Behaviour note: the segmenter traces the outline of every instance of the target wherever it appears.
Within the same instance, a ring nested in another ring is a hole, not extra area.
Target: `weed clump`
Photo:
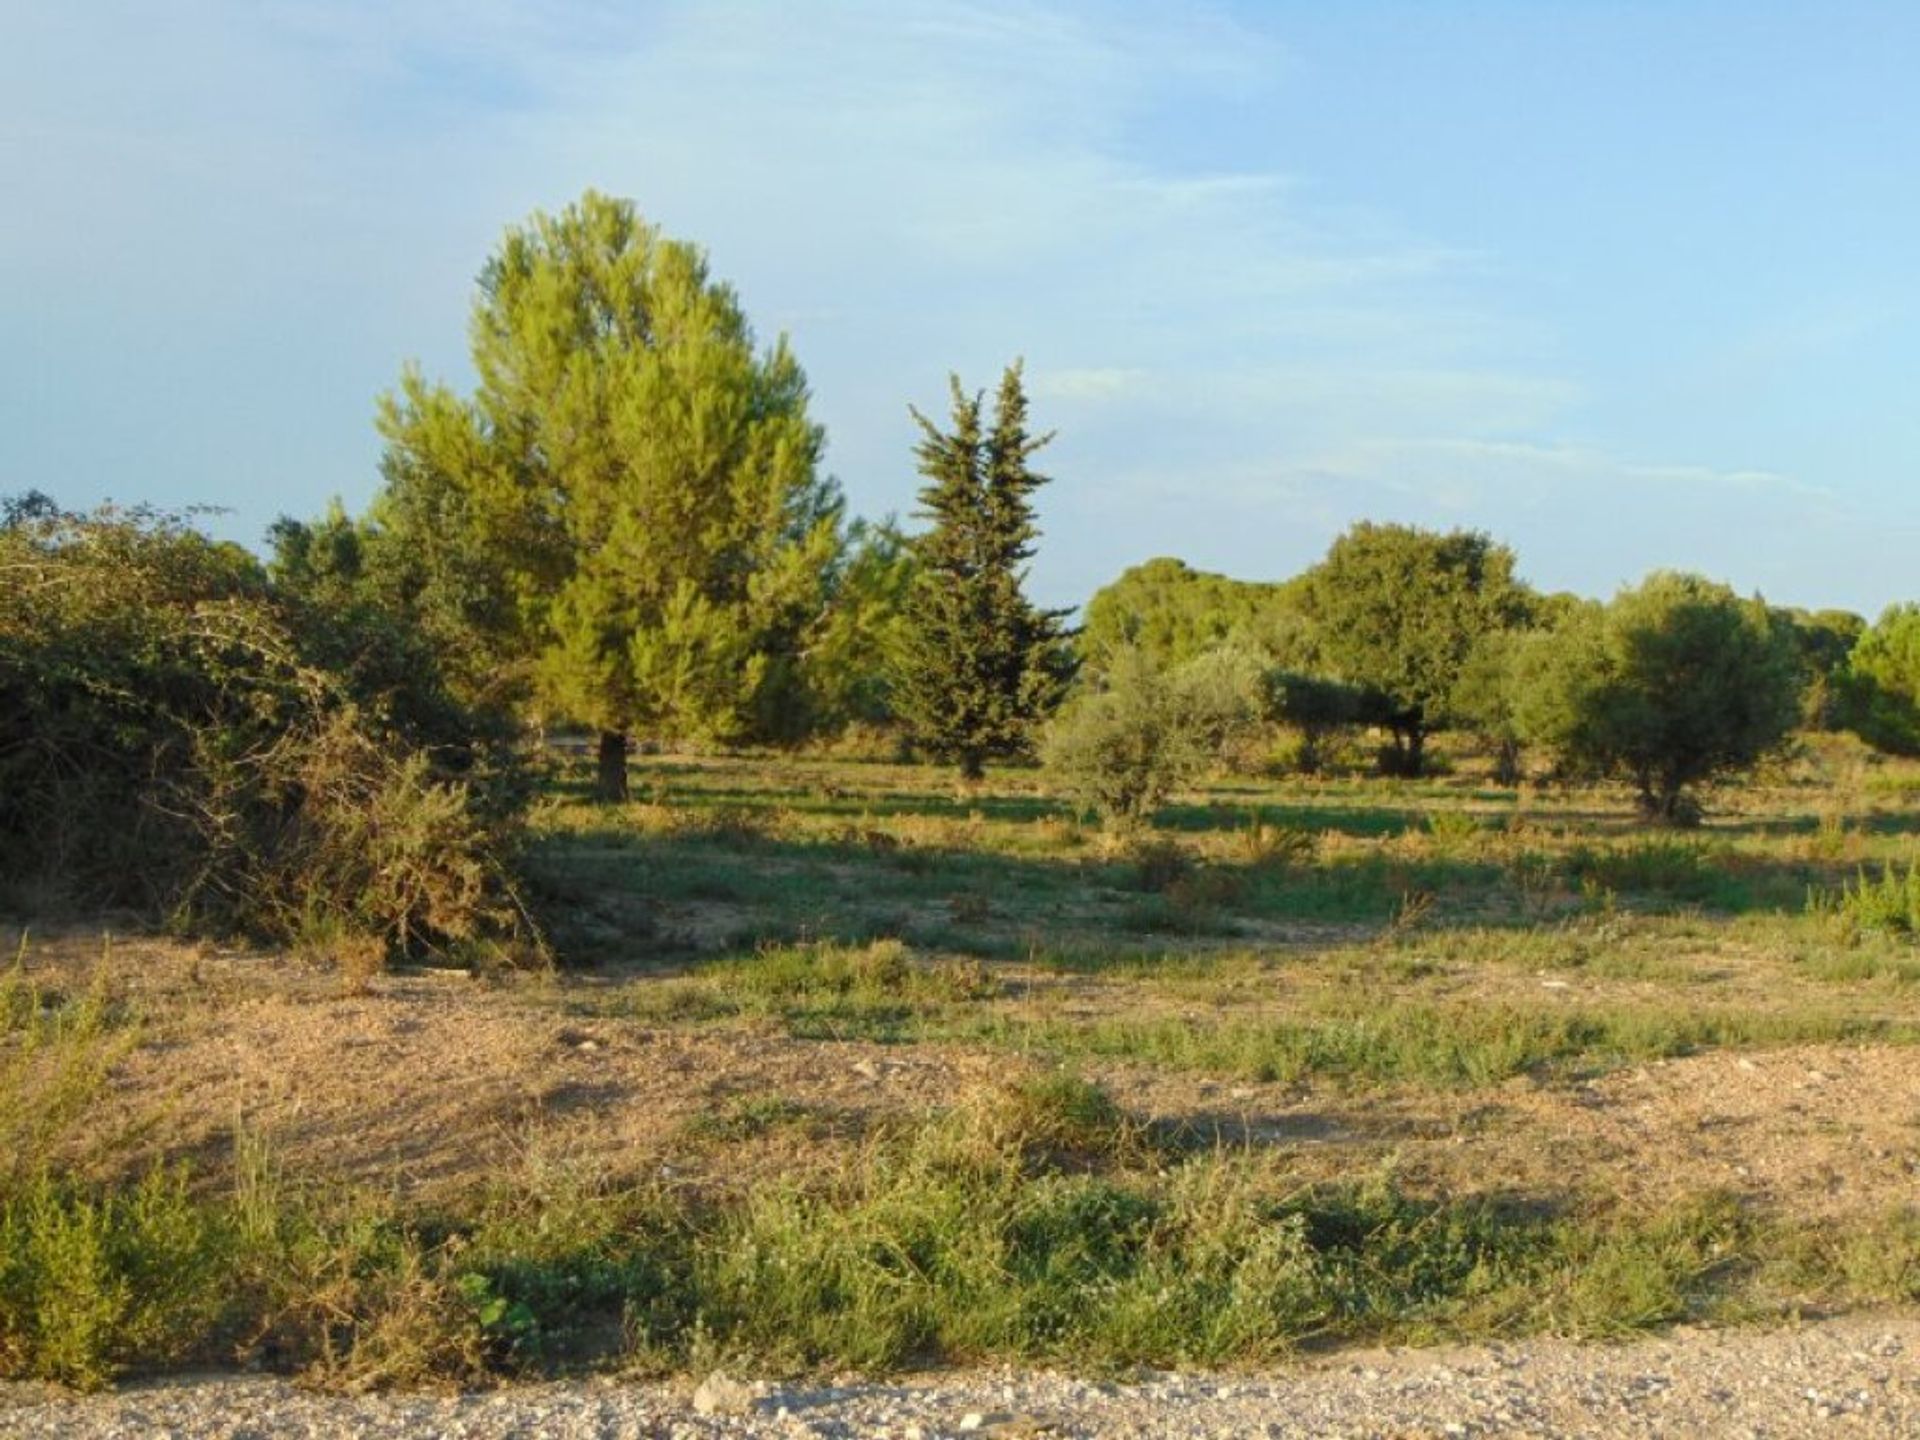
[[[1862,870],[1853,881],[1843,883],[1837,891],[1812,890],[1808,900],[1808,911],[1836,925],[1848,940],[1857,939],[1862,932],[1874,931],[1908,939],[1920,937],[1920,864],[1909,863],[1904,874],[1888,861],[1877,880]]]
[[[1132,888],[1146,894],[1164,894],[1170,887],[1194,874],[1199,867],[1199,862],[1191,850],[1175,840],[1152,840],[1132,846],[1132,873],[1130,879]]]
[[[191,1199],[181,1170],[157,1170],[124,1192],[95,1196],[43,1174],[7,1192],[0,1202],[0,1373],[23,1373],[82,1387],[100,1385],[130,1363],[156,1364],[186,1359],[235,1298],[221,1273],[228,1246],[223,1216]]]
[[[1024,1163],[1050,1169],[1067,1165],[1096,1167],[1126,1154],[1138,1138],[1123,1112],[1103,1088],[1067,1071],[1053,1070],[984,1087],[962,1098],[938,1137],[1001,1158],[1016,1157]]]

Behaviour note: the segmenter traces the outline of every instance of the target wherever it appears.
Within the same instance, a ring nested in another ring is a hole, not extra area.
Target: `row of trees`
[[[1853,728],[1881,747],[1920,754],[1920,607],[1894,607],[1874,627],[1847,613],[1775,610],[1694,575],[1658,573],[1606,604],[1534,591],[1516,579],[1513,553],[1483,535],[1361,523],[1339,538],[1322,562],[1294,580],[1271,585],[1234,582],[1161,559],[1129,571],[1092,601],[1082,642],[1093,690],[1106,696],[1123,686],[1159,696],[1154,726],[1161,734],[1184,705],[1191,729],[1214,725],[1218,699],[1196,707],[1192,680],[1211,656],[1211,674],[1255,673],[1263,715],[1297,729],[1308,769],[1327,734],[1365,726],[1392,737],[1378,759],[1389,773],[1420,774],[1428,736],[1441,727],[1470,730],[1493,750],[1499,779],[1519,779],[1523,750],[1549,755],[1557,774],[1629,778],[1649,816],[1672,823],[1695,814],[1694,786],[1712,776],[1751,765],[1800,724]],[[1059,754],[1085,757],[1101,724],[1114,726],[1115,700],[1083,702]],[[1132,750],[1177,775],[1192,744],[1143,745]],[[1138,684],[1143,668],[1166,678],[1157,691]]]
[[[1328,732],[1365,725],[1388,737],[1382,768],[1417,776],[1435,730],[1463,726],[1486,738],[1510,779],[1527,744],[1550,751],[1562,769],[1629,773],[1650,813],[1674,819],[1696,779],[1752,759],[1800,712],[1819,723],[1853,723],[1879,743],[1920,749],[1920,621],[1897,611],[1870,631],[1855,616],[1776,613],[1693,577],[1659,576],[1608,606],[1535,592],[1517,578],[1513,552],[1482,534],[1357,524],[1305,575],[1268,585],[1231,581],[1161,559],[1129,572],[1090,601],[1080,635],[1023,594],[1034,542],[1035,451],[1019,366],[1007,370],[992,403],[954,383],[946,424],[919,414],[922,534],[848,520],[809,411],[806,380],[784,340],[759,348],[736,297],[692,246],[665,238],[625,202],[590,193],[575,205],[512,229],[481,275],[470,327],[476,390],[464,397],[409,370],[380,406],[384,486],[365,516],[282,522],[273,533],[275,583],[317,606],[373,608],[430,642],[460,700],[538,723],[582,724],[598,731],[601,793],[624,796],[630,735],[720,743],[790,743],[862,722],[885,725],[975,779],[989,760],[1030,754],[1082,669],[1074,722],[1090,737],[1088,714],[1182,710],[1175,748],[1249,710],[1298,729],[1309,761]]]
[[[279,522],[273,533],[275,579],[287,590],[333,606],[375,605],[431,639],[463,699],[534,720],[588,725],[598,731],[601,794],[623,799],[631,733],[728,743],[795,741],[858,721],[898,721],[928,750],[978,778],[987,759],[1021,754],[1073,673],[1063,615],[1031,606],[1022,585],[1036,535],[1030,497],[1039,484],[1019,366],[1005,372],[992,416],[954,381],[949,431],[918,415],[926,535],[911,546],[892,524],[848,523],[838,485],[822,471],[823,430],[809,418],[807,382],[784,340],[759,350],[732,289],[712,278],[701,253],[643,223],[629,203],[590,193],[575,205],[512,230],[482,273],[470,327],[477,390],[465,398],[410,371],[380,405],[384,485],[365,516]]]
[[[1038,753],[1104,812],[1141,819],[1180,781],[1291,726],[1308,766],[1331,734],[1368,728],[1386,737],[1382,768],[1419,775],[1436,729],[1467,728],[1491,746],[1511,779],[1529,746],[1567,773],[1627,776],[1651,817],[1686,819],[1699,781],[1753,762],[1796,723],[1848,724],[1882,747],[1920,754],[1920,606],[1895,607],[1870,628],[1856,616],[1777,611],[1693,576],[1662,574],[1604,604],[1531,591],[1507,548],[1477,533],[1357,524],[1305,575],[1271,584],[1238,583],[1162,559],[1130,571],[1090,601],[1083,631],[1026,599],[1040,450],[1017,363],[989,399],[954,383],[945,423],[918,414],[921,534],[850,520],[809,412],[806,380],[784,341],[758,348],[737,299],[691,246],[664,238],[626,203],[594,195],[511,230],[481,275],[471,321],[475,390],[464,397],[409,370],[380,406],[383,485],[366,513],[278,523],[268,566],[163,514],[110,511],[77,517],[34,495],[0,508],[0,880],[288,940],[338,931],[398,953],[497,942],[539,948],[513,890],[516,726],[564,723],[598,731],[601,793],[625,796],[629,737],[787,744],[862,723],[885,726],[975,780],[988,762]]]

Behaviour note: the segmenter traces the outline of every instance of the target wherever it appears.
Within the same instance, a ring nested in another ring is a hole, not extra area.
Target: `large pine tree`
[[[981,778],[986,760],[1027,754],[1036,728],[1057,706],[1072,672],[1063,612],[1038,609],[1026,599],[1022,586],[1038,534],[1031,496],[1047,480],[1028,461],[1052,436],[1030,434],[1020,365],[1016,362],[1003,374],[990,431],[985,428],[982,395],[970,395],[952,377],[952,429],[945,432],[915,409],[923,435],[915,454],[927,483],[920,493],[921,516],[932,523],[916,541],[918,571],[906,605],[905,638],[894,679],[893,704],[917,744],[940,759],[955,762],[969,782]]]
[[[511,229],[483,272],[470,326],[478,390],[467,400],[410,372],[381,408],[386,483],[368,529],[405,578],[406,607],[432,636],[471,636],[469,668],[549,716],[599,730],[601,793],[624,798],[629,730],[720,739],[781,738],[803,706],[801,673],[844,544],[838,486],[818,469],[824,433],[809,417],[807,381],[783,338],[761,350],[732,289],[710,276],[703,252],[646,224],[631,203],[589,192],[574,204]]]

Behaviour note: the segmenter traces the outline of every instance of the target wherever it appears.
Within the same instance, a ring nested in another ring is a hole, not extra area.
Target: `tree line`
[[[860,724],[884,727],[975,780],[988,760],[1033,755],[1063,701],[1082,735],[1051,746],[1061,763],[1099,751],[1091,733],[1142,697],[1095,698],[1210,652],[1211,718],[1184,726],[1153,719],[1170,750],[1191,750],[1193,727],[1220,729],[1223,694],[1297,730],[1310,766],[1330,734],[1361,725],[1386,735],[1381,770],[1419,776],[1435,731],[1463,727],[1488,741],[1510,782],[1527,747],[1550,753],[1561,773],[1626,774],[1650,817],[1684,819],[1699,781],[1754,762],[1800,718],[1851,726],[1892,749],[1920,742],[1911,611],[1894,610],[1873,628],[1849,614],[1778,612],[1695,576],[1657,575],[1607,605],[1534,591],[1518,579],[1514,553],[1483,534],[1359,523],[1302,577],[1248,585],[1155,560],[1092,597],[1080,634],[1024,596],[1040,476],[1019,366],[1006,370],[991,405],[954,382],[944,426],[918,412],[921,532],[849,521],[807,407],[807,382],[783,339],[759,349],[734,291],[710,275],[701,252],[646,225],[629,203],[590,193],[563,212],[512,229],[482,273],[470,326],[477,390],[463,397],[410,371],[381,405],[384,486],[367,514],[276,527],[274,572],[294,592],[371,599],[435,640],[457,690],[529,720],[589,725],[599,733],[600,793],[623,797],[630,735],[728,744],[797,742]],[[1111,743],[1152,751],[1136,734]]]
[[[1080,640],[1091,677],[1131,650],[1153,669],[1176,674],[1202,657],[1240,656],[1241,670],[1262,676],[1267,713],[1302,736],[1301,768],[1313,769],[1317,747],[1330,734],[1362,726],[1391,737],[1376,760],[1384,774],[1419,774],[1427,735],[1441,729],[1465,731],[1491,751],[1498,781],[1514,784],[1527,754],[1543,757],[1549,774],[1565,778],[1620,776],[1634,782],[1648,817],[1672,822],[1689,818],[1698,782],[1752,765],[1797,730],[1850,730],[1884,752],[1920,755],[1920,605],[1893,605],[1873,624],[1846,611],[1778,608],[1696,575],[1659,571],[1605,603],[1563,593],[1543,595],[1516,578],[1513,552],[1484,535],[1361,522],[1337,539],[1322,562],[1283,584],[1238,583],[1164,558],[1133,568],[1091,600]]]
[[[1509,782],[1530,762],[1567,776],[1624,776],[1654,820],[1690,819],[1701,782],[1752,764],[1797,725],[1853,729],[1883,749],[1920,754],[1920,606],[1894,606],[1873,625],[1846,613],[1783,611],[1693,575],[1659,573],[1604,604],[1526,586],[1510,549],[1484,534],[1358,523],[1303,575],[1266,584],[1226,580],[1163,558],[1129,571],[1089,600],[1081,629],[1027,598],[1041,449],[1017,362],[989,396],[952,381],[944,418],[913,412],[920,430],[918,528],[853,519],[829,474],[804,372],[783,338],[761,346],[738,299],[693,245],[665,237],[627,202],[593,194],[510,229],[479,275],[469,327],[475,389],[464,395],[409,368],[378,406],[382,482],[366,511],[278,521],[266,562],[150,511],[69,515],[39,495],[18,498],[0,521],[0,854],[10,877],[93,877],[90,893],[287,933],[322,922],[373,929],[398,948],[461,943],[479,912],[509,917],[514,737],[557,726],[596,734],[599,793],[624,799],[634,737],[725,746],[800,744],[867,728],[977,780],[989,762],[1043,758],[1072,790],[1118,821],[1143,819],[1172,787],[1287,730],[1302,770],[1357,733],[1380,735],[1378,770],[1418,776],[1441,729],[1478,736]],[[288,878],[326,872],[324,896]]]
[[[702,253],[644,223],[629,203],[590,193],[564,211],[513,229],[482,272],[469,329],[478,387],[465,397],[410,370],[380,405],[383,486],[364,516],[281,521],[272,532],[274,577],[287,590],[333,604],[374,603],[432,639],[462,697],[537,724],[583,724],[597,732],[601,794],[624,799],[631,736],[722,744],[791,743],[860,722],[902,722],[925,748],[976,776],[988,759],[1016,754],[1071,672],[1062,616],[1029,605],[1020,584],[1035,536],[1030,495],[1037,486],[1019,366],[1005,372],[992,417],[954,381],[950,429],[919,416],[927,534],[911,545],[892,523],[849,522],[837,483],[822,470],[823,431],[809,416],[807,382],[784,340],[760,349],[733,290],[710,275]]]

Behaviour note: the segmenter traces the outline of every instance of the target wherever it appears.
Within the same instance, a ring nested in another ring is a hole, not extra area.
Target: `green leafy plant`
[[[1837,890],[1815,890],[1809,893],[1808,911],[1838,924],[1851,936],[1863,931],[1876,931],[1906,938],[1920,937],[1920,865],[1910,861],[1903,873],[1889,860],[1876,879],[1863,870],[1853,880],[1842,884]]]

